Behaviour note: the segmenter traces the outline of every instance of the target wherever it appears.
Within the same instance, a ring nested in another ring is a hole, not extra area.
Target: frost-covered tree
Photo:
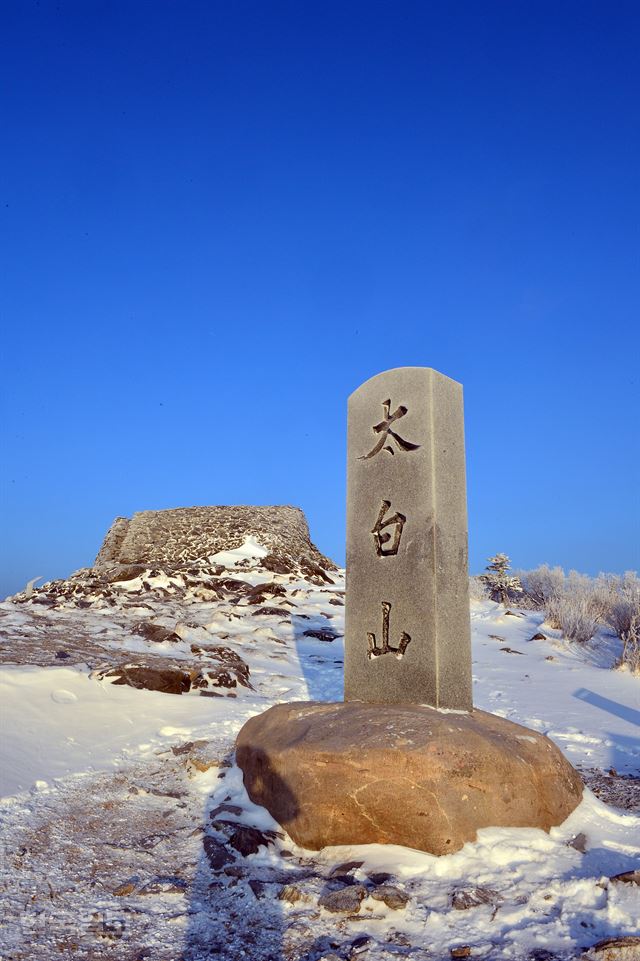
[[[506,554],[500,553],[488,559],[486,569],[487,573],[480,575],[481,580],[485,583],[493,600],[497,600],[505,605],[508,603],[510,594],[522,593],[522,586],[519,577],[510,573],[510,559]]]
[[[545,608],[553,597],[562,592],[565,582],[565,575],[563,569],[558,566],[551,568],[545,563],[532,570],[519,572],[522,588],[535,608]]]

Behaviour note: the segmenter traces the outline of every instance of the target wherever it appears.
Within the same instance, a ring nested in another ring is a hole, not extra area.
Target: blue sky
[[[488,554],[505,550],[519,568],[546,562],[593,572],[640,567],[639,538],[640,70],[637,54],[640,12],[636,3],[351,3],[141,2],[16,2],[2,3],[0,74],[2,100],[0,312],[3,325],[3,552],[0,593],[15,591],[35,575],[62,576],[91,562],[113,517],[138,510],[221,503],[294,503],[306,510],[315,543],[338,560],[344,557],[346,399],[359,384],[384,368],[429,365],[462,382],[465,390],[471,568],[480,571]]]

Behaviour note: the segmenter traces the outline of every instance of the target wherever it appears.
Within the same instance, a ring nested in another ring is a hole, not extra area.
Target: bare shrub
[[[593,614],[590,591],[583,586],[577,589],[574,578],[573,590],[566,588],[552,596],[546,605],[546,621],[552,628],[561,630],[564,636],[570,640],[580,643],[586,643],[593,637],[598,628],[598,621]]]
[[[602,623],[610,626],[623,643],[623,653],[619,662],[637,672],[640,658],[640,580],[635,572],[627,572],[623,576],[603,573],[593,578],[572,569],[566,576],[560,567],[551,568],[544,564],[533,570],[518,572],[528,603],[545,611],[545,621],[551,628],[561,631],[566,638],[584,644],[593,637]]]
[[[489,594],[486,586],[480,576],[471,576],[469,579],[469,596],[471,601],[483,601],[489,599]]]
[[[640,580],[635,572],[626,572],[622,577],[617,579],[616,590],[614,597],[607,613],[607,621],[619,638],[630,631],[633,620],[640,618]]]
[[[591,601],[591,609],[594,617],[601,622],[605,624],[608,620],[610,609],[617,599],[621,579],[618,575],[601,573],[594,580],[589,579],[589,585]]]
[[[562,613],[564,608],[561,599],[563,595],[558,595],[551,600],[550,599],[545,608],[545,623],[551,628],[555,630],[562,630]]]
[[[540,605],[536,602],[525,592],[523,591],[513,596],[510,601],[510,605],[522,611],[537,611],[540,609]],[[519,577],[520,575],[520,571],[514,571],[515,575]]]
[[[621,656],[617,666],[626,668],[632,672],[640,674],[640,613],[634,613],[631,618],[628,629],[622,632],[621,637],[623,644],[623,648]]]
[[[530,571],[522,571],[518,572],[524,593],[534,608],[543,609],[552,597],[561,591],[564,585],[565,577],[563,569],[558,566],[550,568],[546,563]]]
[[[615,579],[615,591],[614,598],[607,612],[606,620],[616,634],[622,641],[623,649],[617,666],[626,668],[635,673],[640,673],[640,580],[635,572],[626,572],[623,576]]]

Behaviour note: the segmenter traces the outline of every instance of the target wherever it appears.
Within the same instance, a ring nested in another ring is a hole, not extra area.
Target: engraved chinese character
[[[387,439],[392,438],[400,450],[407,452],[417,450],[421,445],[411,443],[405,440],[396,433],[391,427],[396,421],[405,416],[408,410],[405,406],[401,405],[392,413],[390,413],[390,399],[383,402],[384,420],[372,428],[373,432],[381,435],[374,447],[367,455],[363,455],[357,459],[368,459],[376,455],[383,449],[394,455],[395,451]]]
[[[406,516],[398,512],[384,520],[385,515],[391,506],[391,501],[383,500],[376,523],[372,529],[377,556],[392,556],[397,554],[404,525],[406,521]],[[385,529],[393,526],[393,534]]]
[[[382,646],[378,647],[375,633],[367,633],[368,643],[368,655],[369,659],[381,656],[388,653],[394,653],[398,660],[402,658],[411,639],[410,635],[404,632],[401,633],[399,644],[397,648],[390,646],[389,641],[389,627],[391,603],[382,601]]]

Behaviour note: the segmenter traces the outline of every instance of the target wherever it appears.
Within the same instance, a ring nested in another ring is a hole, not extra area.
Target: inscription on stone
[[[389,501],[383,500],[376,522],[372,530],[376,552],[380,557],[397,555],[406,518],[404,514],[397,512],[385,520],[385,515],[392,505]],[[387,531],[386,527],[392,527],[392,531]]]
[[[391,429],[391,425],[408,413],[407,407],[401,405],[394,412],[390,413],[391,400],[383,400],[384,420],[372,427],[373,432],[381,435],[374,447],[368,454],[362,455],[359,459],[370,459],[383,450],[393,455],[395,451],[389,438],[394,442],[401,451],[415,451],[421,446],[406,441],[397,433]]]
[[[369,658],[376,657],[389,653],[394,653],[398,659],[402,658],[411,639],[409,635],[404,632],[400,635],[400,639],[398,647],[392,647],[389,642],[389,628],[391,605],[389,602],[382,601],[382,645],[378,646],[376,640],[376,635],[373,633],[368,633],[368,654]]]
[[[461,385],[430,368],[399,368],[379,374],[362,385],[349,399],[348,440],[347,574],[345,648],[345,699],[384,703],[421,703],[443,709],[472,710],[464,435]],[[391,397],[397,405],[392,412]],[[381,406],[384,418],[378,421]],[[371,447],[372,431],[376,439]]]

